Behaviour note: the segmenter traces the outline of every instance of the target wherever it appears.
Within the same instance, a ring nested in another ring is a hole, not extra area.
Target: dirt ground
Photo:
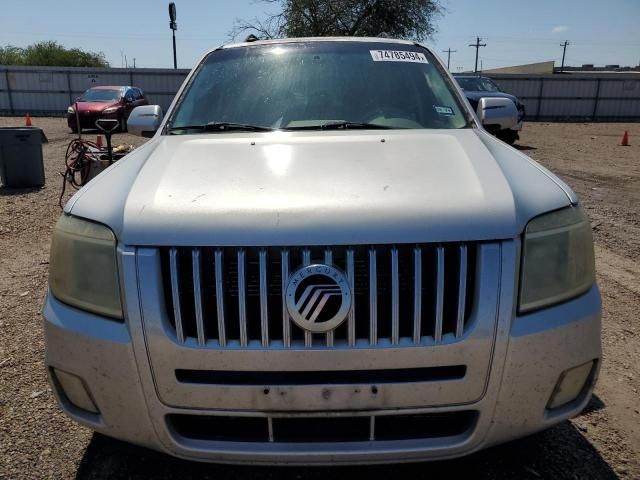
[[[336,468],[267,468],[221,466],[186,462],[97,435],[67,419],[58,409],[46,379],[43,362],[44,348],[40,311],[47,284],[48,254],[51,231],[60,211],[58,205],[65,148],[71,137],[63,119],[35,118],[34,125],[43,128],[50,142],[44,146],[47,183],[43,189],[15,190],[0,187],[0,478],[12,479],[31,478],[120,479],[214,478],[218,479],[263,478],[317,479],[350,478],[360,474],[372,479],[404,478],[575,479],[640,478],[640,327],[638,321],[640,299],[640,124],[572,124],[530,123],[525,126],[519,148],[555,172],[578,192],[594,225],[598,274],[604,305],[603,329],[604,363],[594,399],[582,415],[540,434],[455,461],[382,467]],[[114,142],[140,145],[145,140],[127,135],[117,135]],[[629,130],[632,147],[618,146],[624,129]],[[0,118],[0,126],[22,125],[23,119]]]

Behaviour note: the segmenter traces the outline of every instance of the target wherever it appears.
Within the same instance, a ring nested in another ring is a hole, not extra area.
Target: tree
[[[5,65],[53,66],[97,67],[108,67],[109,63],[106,61],[104,53],[101,52],[97,53],[85,51],[77,48],[68,49],[54,41],[45,41],[36,43],[25,48],[8,45],[5,47],[0,47],[0,64]]]
[[[263,19],[255,18],[250,20],[238,19],[229,35],[235,38],[244,33],[252,33],[261,38],[272,38],[318,36],[378,36],[383,33],[395,38],[408,38],[420,41],[430,37],[437,31],[433,20],[444,11],[438,0],[266,0],[261,0],[262,3],[278,5],[280,12],[268,14]]]

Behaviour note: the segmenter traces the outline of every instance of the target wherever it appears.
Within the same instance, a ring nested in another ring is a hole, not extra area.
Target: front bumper
[[[293,403],[292,410],[275,412],[256,409],[182,408],[163,403],[158,397],[146,348],[137,296],[127,293],[127,323],[112,322],[64,305],[49,295],[44,308],[47,366],[51,375],[55,368],[81,378],[100,413],[95,414],[75,407],[61,390],[58,382],[52,382],[61,408],[75,420],[101,433],[187,459],[220,462],[262,464],[302,464],[306,465],[384,463],[454,458],[544,429],[579,413],[588,402],[596,377],[601,355],[600,332],[600,296],[596,286],[580,297],[561,305],[519,317],[514,315],[513,301],[515,286],[503,282],[491,371],[482,398],[471,403],[407,409],[398,409],[389,404],[378,410],[298,412]],[[184,437],[167,421],[170,415],[229,416],[283,418],[301,416],[309,417],[372,416],[407,414],[428,414],[465,411],[475,413],[474,423],[466,430],[451,436],[423,439],[311,443],[275,442],[238,442]],[[587,386],[576,400],[553,411],[545,408],[562,371],[591,361],[596,362]],[[295,396],[296,386],[279,389],[281,396]],[[129,262],[123,261],[124,276],[131,275]],[[407,394],[413,390],[412,384],[406,384]],[[331,385],[327,387],[328,396],[332,393]]]

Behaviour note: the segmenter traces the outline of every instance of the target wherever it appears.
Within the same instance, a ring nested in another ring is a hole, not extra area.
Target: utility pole
[[[176,40],[175,33],[177,29],[176,16],[176,7],[174,1],[169,4],[170,28],[172,30],[173,42],[173,51],[174,69],[177,69]]]
[[[133,61],[133,67],[135,70],[136,66],[136,59],[134,56]]]
[[[570,44],[566,39],[565,42],[559,46],[563,47],[563,51],[562,62],[561,66],[560,73],[562,73],[564,69],[565,60],[566,50],[567,46]]]
[[[478,60],[479,48],[482,47],[487,47],[486,43],[482,44],[480,43],[482,39],[481,37],[477,37],[476,42],[475,44],[469,44],[470,47],[475,47],[476,49],[475,65],[474,72],[478,72]]]
[[[455,50],[451,50],[450,48],[446,50],[443,50],[443,52],[448,54],[447,57],[447,69],[450,70],[450,61],[451,53],[455,53],[457,51]]]

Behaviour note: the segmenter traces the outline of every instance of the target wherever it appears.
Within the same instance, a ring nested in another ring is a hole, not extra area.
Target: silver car
[[[47,371],[61,407],[71,418],[101,433],[186,459],[251,464],[360,464],[454,458],[541,430],[580,413],[589,400],[601,364],[600,295],[595,280],[591,228],[574,192],[549,171],[484,131],[482,121],[491,121],[491,108],[476,115],[433,51],[412,42],[375,38],[326,38],[250,42],[222,47],[206,54],[186,80],[162,122],[158,106],[138,107],[129,118],[129,130],[154,138],[89,183],[68,202],[54,232],[50,265],[50,289],[44,308]]]

